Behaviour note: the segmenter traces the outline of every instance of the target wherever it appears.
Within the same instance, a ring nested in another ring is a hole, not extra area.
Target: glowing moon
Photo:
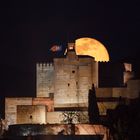
[[[100,61],[100,62],[104,61],[108,62],[109,60],[109,55],[107,50],[104,45],[95,39],[91,38],[79,38],[81,39],[77,39],[75,43],[76,54],[79,55],[88,55],[95,58],[95,61]]]

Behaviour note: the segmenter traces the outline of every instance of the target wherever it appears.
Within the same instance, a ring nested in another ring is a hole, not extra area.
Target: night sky
[[[67,42],[74,40],[81,37],[90,37],[94,38],[98,40],[104,44],[108,50],[112,61],[116,61],[124,59],[131,60],[137,60],[140,48],[139,41],[139,36],[140,32],[139,28],[140,22],[140,6],[138,2],[134,0],[132,1],[127,0],[127,1],[102,0],[102,1],[87,0],[79,1],[77,0],[73,1],[65,0],[38,1],[29,1],[26,3],[19,0],[17,1],[11,0],[13,1],[1,1],[0,4],[0,64],[0,95],[2,99],[6,96],[35,96],[36,81],[35,80],[35,66],[36,62],[41,62],[52,61],[52,58],[58,55],[53,53],[49,51],[50,47],[55,44],[60,44],[63,46],[63,50],[65,49]]]

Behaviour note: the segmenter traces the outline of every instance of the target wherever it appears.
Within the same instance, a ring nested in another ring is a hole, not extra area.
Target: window
[[[72,72],[73,73],[75,73],[74,69]]]

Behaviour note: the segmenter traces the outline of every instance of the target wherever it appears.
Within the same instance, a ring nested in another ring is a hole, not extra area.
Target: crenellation
[[[126,87],[100,87],[99,89],[98,83],[100,71],[99,63],[93,58],[85,56],[84,57],[76,56],[73,46],[69,46],[70,51],[68,52],[69,56],[65,58],[54,58],[54,63],[50,63],[46,62],[38,63],[36,65],[36,79],[37,77],[36,87],[37,89],[36,98],[21,98],[11,99],[7,98],[5,101],[5,114],[7,120],[12,124],[17,123],[16,121],[21,122],[29,122],[31,121],[30,117],[26,118],[27,114],[23,113],[23,111],[28,112],[35,110],[35,116],[38,116],[37,120],[32,122],[40,122],[40,119],[42,119],[44,124],[45,122],[50,123],[60,123],[58,118],[59,113],[55,114],[55,108],[60,109],[58,108],[65,109],[69,107],[81,107],[88,108],[88,99],[89,89],[92,89],[94,83],[100,115],[106,115],[107,109],[114,109],[118,103],[117,99],[121,96],[122,98],[129,99],[133,99],[138,98],[140,91],[140,80],[136,80],[132,79],[134,77],[131,64],[125,64],[124,79],[124,84],[126,81]],[[39,115],[38,117],[39,111],[42,112],[43,120]],[[17,115],[17,108],[19,112],[21,112]],[[121,77],[120,73],[116,75]],[[116,74],[117,69],[113,74]],[[47,117],[44,117],[46,113]],[[88,118],[87,112],[86,117]],[[47,121],[44,120],[47,119]],[[33,118],[34,120],[34,115]],[[110,69],[109,70],[110,73]]]
[[[51,66],[49,65],[51,64],[47,63],[47,67]]]
[[[54,69],[54,67],[53,63],[38,63],[36,64],[37,70],[50,70]]]
[[[50,93],[53,93],[54,91],[53,81],[54,67],[52,63],[41,63],[37,65],[37,97],[49,97]]]

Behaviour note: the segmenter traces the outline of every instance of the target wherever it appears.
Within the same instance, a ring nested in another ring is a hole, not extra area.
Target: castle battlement
[[[38,63],[36,64],[37,70],[53,70],[54,68],[54,67],[53,63]]]

